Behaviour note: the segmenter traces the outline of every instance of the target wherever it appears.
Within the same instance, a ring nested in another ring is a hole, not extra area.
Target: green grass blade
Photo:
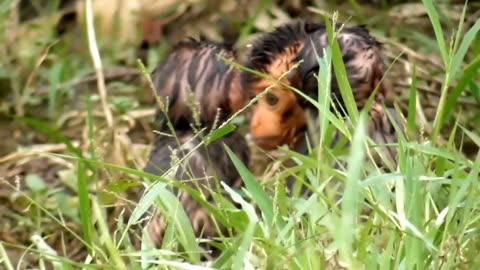
[[[262,188],[258,183],[253,175],[248,169],[238,158],[231,150],[226,144],[225,148],[234,165],[238,171],[241,177],[245,184],[246,188],[250,193],[253,198],[258,205],[260,209],[265,217],[266,221],[270,226],[274,224],[274,219],[273,202],[270,196],[265,193]],[[279,218],[277,221],[281,222],[283,228],[283,221],[282,223]]]
[[[2,245],[2,241],[0,241],[0,263],[4,262],[3,263],[3,264],[6,270],[14,270],[14,268],[11,262],[7,252],[6,251],[3,244]]]
[[[95,217],[96,223],[99,229],[99,234],[100,232],[99,238],[100,242],[105,245],[110,255],[109,258],[109,264],[116,267],[114,269],[128,269],[125,264],[121,257],[118,249],[114,246],[112,238],[105,218],[102,213],[102,210],[97,200],[93,198],[92,203],[93,216]]]
[[[342,98],[351,121],[354,126],[358,120],[358,111],[351,87],[348,78],[345,67],[341,50],[337,40],[335,36],[334,30],[332,25],[328,18],[325,18],[325,23],[327,27],[328,38],[330,45],[332,48],[332,60],[335,74],[340,90]]]
[[[88,183],[86,173],[86,167],[84,161],[78,161],[77,172],[78,173],[77,178],[79,204],[80,210],[79,208],[81,224],[84,239],[87,244],[87,247],[92,247],[92,234],[93,230],[91,217],[92,217],[90,202],[88,187]],[[93,250],[89,249],[89,253],[93,253]]]
[[[157,185],[153,191],[154,194],[158,194],[157,200],[160,204],[163,214],[169,222],[173,222],[176,229],[176,236],[178,237],[178,241],[181,243],[187,254],[192,262],[196,263],[200,263],[200,250],[197,244],[195,234],[190,221],[185,211],[179,201],[177,197],[172,194],[172,192],[167,189],[165,185]]]
[[[236,129],[235,125],[230,123],[228,123],[222,127],[215,130],[210,133],[207,137],[205,141],[205,146],[207,146],[211,143],[223,137],[232,132]]]
[[[254,208],[239,195],[227,185],[222,182],[222,185],[230,195],[233,200],[241,205],[243,210],[246,212],[249,218],[249,222],[246,229],[243,233],[242,238],[233,262],[233,269],[245,269],[245,264],[247,256],[247,252],[253,239],[255,228],[258,221]]]
[[[434,30],[437,41],[438,46],[443,60],[444,65],[446,68],[448,67],[450,62],[449,57],[448,50],[445,41],[442,28],[441,25],[436,8],[432,0],[424,0],[422,1],[426,9],[432,25]]]
[[[463,39],[458,50],[453,57],[450,71],[452,75],[450,78],[451,81],[447,83],[451,83],[452,80],[456,78],[457,71],[459,70],[462,63],[463,62],[468,50],[472,43],[475,39],[479,30],[480,30],[480,19],[478,19],[474,25],[468,30]]]
[[[413,136],[415,134],[416,130],[416,111],[417,89],[417,81],[416,70],[416,66],[414,63],[412,73],[411,79],[412,77],[412,83],[410,89],[409,96],[408,113],[408,117],[407,121],[408,129],[409,134]]]
[[[347,181],[345,187],[342,204],[342,213],[339,239],[340,253],[342,258],[347,262],[349,266],[354,267],[353,249],[353,245],[355,237],[355,231],[357,224],[359,206],[361,201],[360,184],[360,177],[365,158],[366,126],[366,112],[364,111],[360,114],[360,118],[353,137],[351,152],[348,161]]]
[[[465,89],[467,89],[467,85],[477,76],[478,71],[480,68],[480,56],[477,56],[463,71],[461,76],[458,80],[456,87],[449,93],[449,103],[445,108],[443,114],[441,123],[445,123],[455,108],[457,108],[457,101]]]

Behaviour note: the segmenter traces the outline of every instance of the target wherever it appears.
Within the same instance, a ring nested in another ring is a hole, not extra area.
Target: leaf
[[[232,132],[236,129],[236,126],[235,125],[231,123],[228,123],[224,126],[215,130],[208,135],[205,141],[205,146],[207,146],[217,140]]]
[[[415,134],[416,130],[416,112],[417,90],[417,81],[416,70],[416,66],[414,63],[412,73],[411,79],[412,77],[412,83],[410,89],[409,97],[408,112],[408,121],[407,119],[408,130],[410,134],[411,135]]]
[[[480,30],[480,19],[477,19],[476,23],[468,30],[464,37],[458,50],[453,57],[453,59],[450,71],[452,75],[451,77],[450,75],[450,82],[457,76],[455,76],[461,65],[470,46],[475,39],[479,30]]]
[[[336,36],[334,39],[334,31],[331,23],[326,16],[325,18],[325,22],[327,29],[328,36],[328,40],[332,49],[332,58],[335,75],[340,89],[342,99],[352,123],[355,124],[358,120],[358,111],[351,87],[348,78],[342,54]]]
[[[234,165],[239,173],[242,179],[245,184],[247,190],[248,190],[252,197],[258,205],[264,216],[268,225],[272,226],[274,221],[273,206],[273,202],[271,198],[266,194],[258,183],[253,175],[247,168],[231,150],[226,144],[225,148]],[[283,227],[283,223],[281,219],[277,219],[277,221],[281,227]]]
[[[443,62],[445,67],[449,67],[449,57],[446,45],[444,38],[443,32],[440,21],[439,22],[438,14],[432,1],[433,0],[423,0],[426,9],[432,25],[433,26],[439,48],[442,56]]]
[[[480,56],[477,56],[463,71],[461,76],[458,80],[456,87],[448,94],[448,100],[443,113],[442,122],[440,123],[444,123],[448,118],[454,109],[457,108],[457,101],[460,96],[466,88],[469,82],[471,82],[477,75],[480,68]]]
[[[358,211],[361,198],[360,197],[360,176],[365,158],[366,127],[366,111],[362,111],[360,118],[353,137],[351,152],[348,161],[347,179],[342,200],[342,213],[341,222],[338,232],[337,230],[341,257],[348,262],[349,266],[354,264],[352,253],[355,251],[352,248],[355,237],[355,229],[357,225]]]
[[[40,192],[45,190],[46,189],[46,185],[43,179],[37,175],[35,174],[28,174],[25,179],[26,183],[27,186],[34,192]]]
[[[80,216],[81,224],[84,240],[88,245],[89,249],[89,253],[92,254],[93,250],[91,249],[92,245],[92,240],[93,224],[91,220],[92,214],[92,210],[90,206],[90,201],[87,181],[87,177],[85,171],[86,163],[82,161],[78,161],[77,166],[77,171],[78,175],[77,182],[78,187],[79,207]]]

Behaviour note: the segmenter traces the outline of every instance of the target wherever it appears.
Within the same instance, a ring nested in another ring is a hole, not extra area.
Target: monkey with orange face
[[[265,73],[270,78],[264,78],[249,72],[244,72],[242,76],[243,87],[254,95],[259,95],[267,88],[271,88],[270,92],[264,95],[252,109],[251,128],[251,135],[256,144],[265,150],[271,150],[281,145],[288,145],[294,149],[301,149],[305,141],[305,131],[307,127],[307,112],[316,117],[319,110],[312,104],[289,88],[294,87],[315,100],[317,99],[318,87],[317,79],[314,75],[318,73],[319,67],[317,55],[321,57],[324,49],[329,45],[325,25],[308,22],[294,22],[277,28],[259,39],[253,46],[246,67]],[[362,110],[367,100],[374,91],[378,87],[374,100],[369,112],[371,119],[368,125],[368,133],[377,143],[392,142],[396,141],[395,131],[387,116],[383,103],[388,93],[389,86],[383,80],[386,67],[380,54],[380,44],[372,37],[364,26],[342,27],[336,36],[341,50],[346,69],[348,80],[351,86],[357,107]],[[333,101],[339,100],[337,105],[344,106],[335,75],[332,72],[331,91]],[[399,117],[393,109],[387,109],[392,113],[395,120],[399,124]],[[391,153],[391,159],[395,160],[396,153]],[[298,63],[298,67],[291,70],[293,66]]]

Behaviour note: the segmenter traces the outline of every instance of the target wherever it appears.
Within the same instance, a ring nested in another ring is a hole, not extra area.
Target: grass
[[[6,49],[1,49],[0,83],[7,82],[13,98],[8,111],[14,111],[20,139],[30,147],[0,160],[9,174],[41,156],[61,167],[53,177],[40,167],[2,180],[0,190],[8,191],[0,199],[8,208],[0,208],[0,268],[12,269],[29,267],[61,269],[330,269],[474,269],[480,265],[480,206],[479,201],[480,140],[478,127],[471,123],[479,114],[479,105],[474,92],[478,88],[479,56],[471,51],[478,50],[479,19],[466,26],[468,6],[462,8],[455,32],[446,31],[444,10],[432,1],[424,0],[423,4],[427,13],[431,31],[421,35],[439,50],[430,56],[440,60],[440,69],[410,53],[410,61],[393,63],[392,73],[401,64],[411,64],[413,69],[400,79],[410,82],[395,104],[406,112],[407,131],[398,139],[398,168],[388,172],[376,167],[370,158],[376,147],[370,144],[365,132],[367,123],[365,112],[356,112],[337,45],[332,46],[321,60],[319,99],[313,102],[319,108],[321,132],[311,145],[316,151],[306,156],[283,148],[277,151],[294,161],[288,167],[281,158],[275,158],[265,171],[256,172],[228,151],[245,185],[240,191],[222,184],[222,192],[212,190],[214,201],[207,201],[199,190],[178,182],[169,174],[159,176],[146,174],[141,170],[148,148],[148,139],[135,139],[139,132],[145,138],[152,130],[137,128],[150,123],[142,117],[133,116],[150,105],[143,103],[141,108],[134,101],[147,91],[138,81],[105,81],[109,92],[104,102],[96,93],[98,86],[87,82],[80,88],[58,86],[96,71],[86,46],[76,54],[68,53],[72,35],[59,39],[50,36],[23,52],[16,51],[8,36],[1,36]],[[229,230],[215,245],[221,252],[206,265],[201,262],[203,240],[195,239],[192,227],[177,197],[169,190],[168,186],[175,186],[187,192],[211,213],[217,222]],[[138,251],[129,237],[151,207],[163,212],[169,224],[161,249],[151,249],[146,238]],[[324,82],[334,72],[339,79],[351,124],[329,112],[329,84]],[[136,64],[135,58],[119,59],[105,47],[109,38],[97,34],[100,56],[106,70],[122,62]],[[416,117],[430,106],[429,94],[422,90],[425,83],[435,82],[436,76],[440,78],[435,109],[425,124]],[[239,42],[244,44],[263,14],[259,11],[243,24]],[[330,145],[337,128],[353,146],[347,151]],[[224,125],[205,136],[206,145],[232,131],[233,125]],[[7,2],[0,5],[1,24],[6,26],[11,9]],[[34,144],[62,144],[61,150],[45,152],[37,149]],[[160,59],[164,48],[149,49],[150,59]],[[423,50],[424,43],[407,40],[404,45]],[[259,1],[259,7],[270,10],[276,4],[271,1]],[[102,114],[103,110],[112,110],[112,127]],[[303,183],[312,193],[307,196],[298,195]],[[296,179],[292,194],[287,191],[287,180]],[[467,155],[464,149],[475,146],[475,155]],[[280,164],[277,174],[268,173],[275,164]],[[355,1],[350,1],[354,10],[363,8]],[[407,25],[395,25],[402,31],[409,30]],[[123,98],[123,105],[116,104],[114,98]],[[342,185],[342,196],[337,197],[338,185]],[[47,92],[36,91],[47,84]],[[466,98],[470,107],[461,106]],[[369,17],[363,11],[361,20]],[[145,192],[137,191],[143,184]],[[335,32],[329,28],[329,38]]]

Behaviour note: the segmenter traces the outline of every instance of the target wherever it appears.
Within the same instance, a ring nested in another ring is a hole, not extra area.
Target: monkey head
[[[286,144],[292,146],[296,144],[306,129],[307,124],[305,110],[299,105],[299,96],[288,87],[298,87],[298,72],[295,68],[295,60],[298,52],[302,49],[306,36],[325,26],[309,22],[294,22],[276,28],[273,32],[265,34],[254,44],[247,61],[246,68],[264,73],[266,77],[246,71],[242,72],[242,88],[258,99],[252,110],[250,125],[250,131],[253,139],[257,145],[266,150],[271,150],[280,145]]]
[[[329,44],[325,26],[308,22],[288,24],[278,28],[267,34],[254,45],[248,61],[247,67],[265,73],[270,79],[244,73],[242,81],[243,87],[248,89],[253,95],[258,95],[267,87],[273,88],[270,92],[262,96],[254,107],[252,113],[251,130],[252,136],[259,146],[266,149],[272,149],[281,144],[295,145],[299,140],[298,132],[306,129],[306,111],[310,111],[316,117],[318,109],[301,96],[292,91],[289,86],[294,87],[316,101],[318,90],[318,84],[316,76],[319,70],[317,56],[322,57],[324,50]],[[364,26],[348,27],[341,27],[336,36],[339,43],[346,69],[347,77],[352,89],[357,108],[362,109],[377,86],[379,89],[375,96],[375,102],[382,103],[388,93],[387,83],[382,81],[385,70],[385,65],[380,54],[380,43],[373,38]],[[331,90],[334,103],[337,99],[340,106],[344,106],[335,74],[332,72]],[[291,69],[298,63],[298,67]],[[337,24],[337,29],[342,25]]]

